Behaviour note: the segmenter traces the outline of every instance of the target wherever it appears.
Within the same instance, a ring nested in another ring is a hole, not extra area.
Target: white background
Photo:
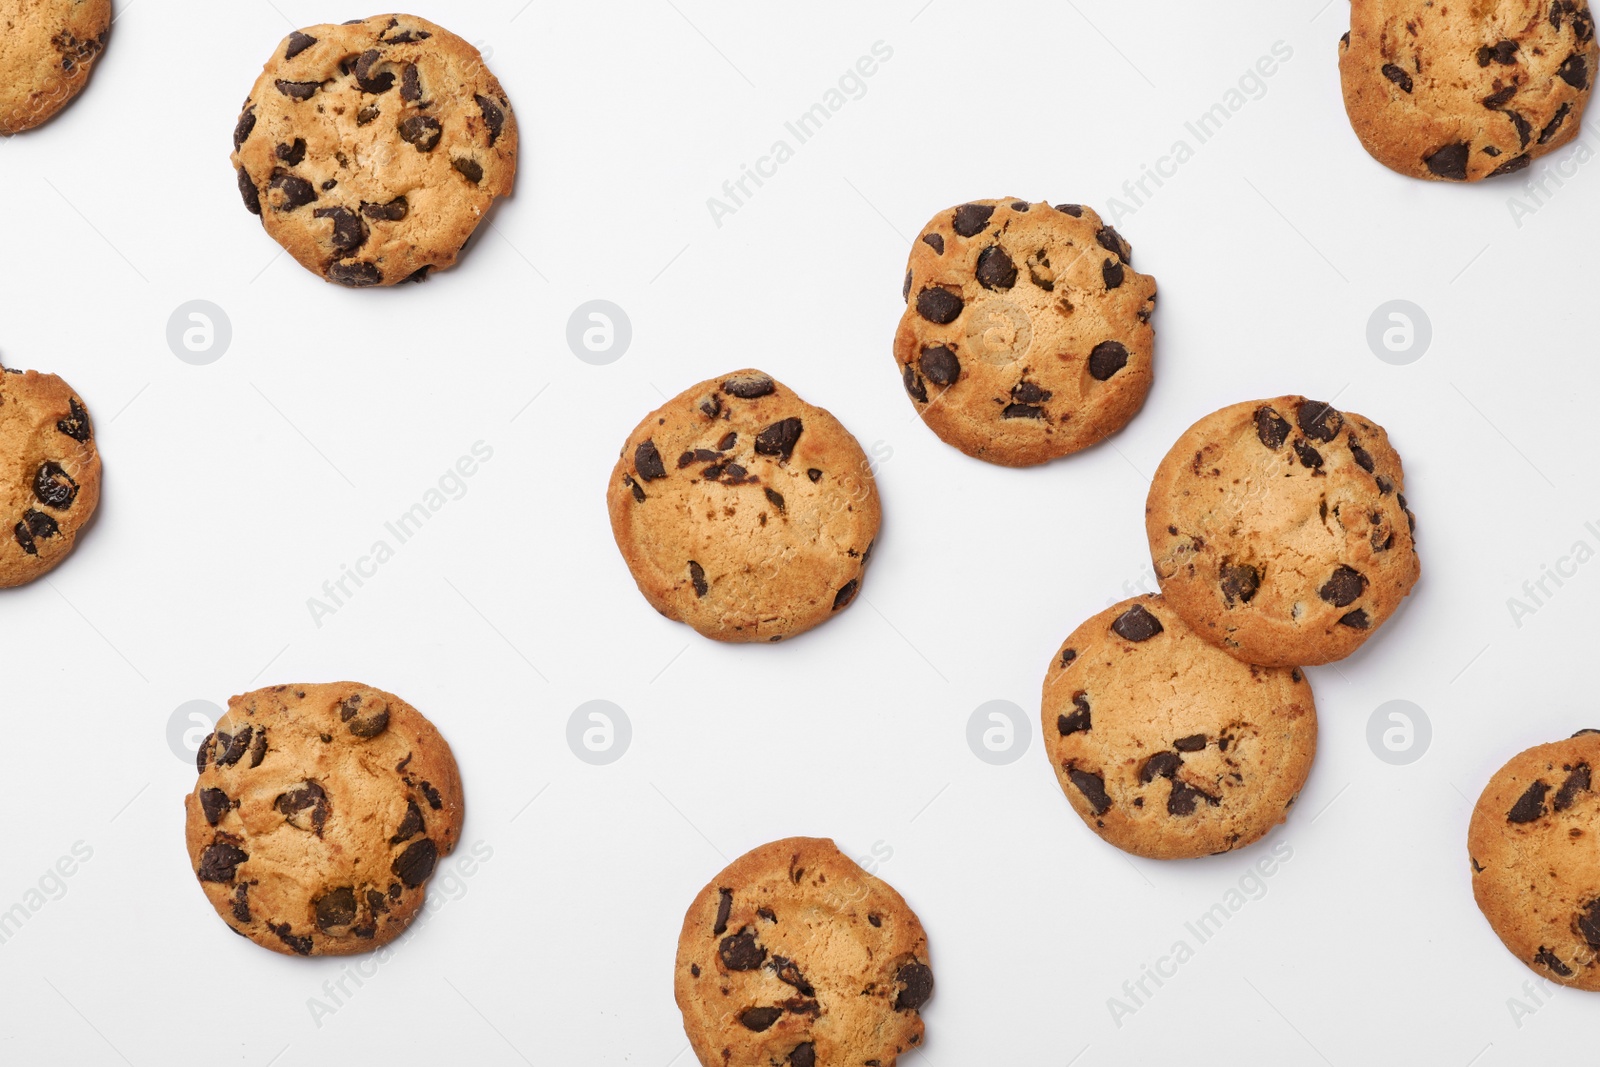
[[[0,951],[0,1060],[10,1063],[289,1065],[379,1060],[689,1067],[670,974],[682,910],[727,859],[781,835],[832,835],[850,855],[893,854],[878,866],[925,921],[938,983],[918,1066],[1145,1062],[1181,1048],[1186,1062],[1522,1064],[1590,1040],[1600,1002],[1577,990],[1527,997],[1528,971],[1502,948],[1472,903],[1464,841],[1472,800],[1512,753],[1599,723],[1590,676],[1600,562],[1589,563],[1517,627],[1506,601],[1600,522],[1595,466],[1594,251],[1599,166],[1571,147],[1521,176],[1466,188],[1402,179],[1366,157],[1343,116],[1336,63],[1344,0],[1147,1],[746,4],[683,0],[581,5],[532,0],[417,0],[413,10],[490,49],[523,133],[519,183],[457,269],[397,290],[349,292],[304,272],[243,211],[226,158],[237,110],[262,63],[291,28],[371,13],[293,0],[119,0],[120,20],[86,93],[49,126],[0,144],[0,359],[62,374],[90,403],[106,467],[101,513],[71,558],[45,580],[0,595],[4,796],[0,910],[19,902],[77,841],[93,855]],[[1219,405],[1297,391],[1381,421],[1404,457],[1424,576],[1406,607],[1351,660],[1313,671],[1323,746],[1292,820],[1255,849],[1190,863],[1135,861],[1094,838],[1068,809],[1038,743],[1037,690],[1056,645],[1081,620],[1150,581],[1141,514],[1149,475],[1181,430]],[[195,775],[166,742],[173,709],[274,683],[347,678],[395,690],[427,713],[455,747],[469,800],[463,843],[493,850],[471,877],[429,887],[449,901],[334,1012],[315,1020],[307,1002],[354,961],[284,958],[230,935],[198,891],[183,848],[181,799]],[[1108,446],[1034,470],[1005,470],[965,458],[919,425],[889,355],[908,243],[932,213],[977,196],[1106,204],[1280,40],[1294,51],[1265,87],[1120,227],[1160,286],[1157,383],[1143,414]],[[781,646],[719,646],[657,616],[639,596],[611,541],[603,497],[616,450],[643,413],[696,380],[748,364],[770,371],[879,450],[885,527],[860,601],[821,630]],[[466,490],[319,628],[306,605],[479,440],[494,450]],[[893,57],[747,204],[716,227],[705,204],[881,40]],[[632,718],[632,748],[610,767],[580,763],[564,741],[567,716],[589,699],[614,700]],[[192,298],[215,301],[232,319],[233,346],[210,367],[180,363],[165,342],[168,315]],[[591,367],[567,349],[567,316],[594,297],[626,308],[635,338],[620,362]],[[1427,309],[1433,346],[1408,367],[1380,363],[1364,340],[1368,315],[1395,297]],[[1416,702],[1433,722],[1432,748],[1408,767],[1382,763],[1365,740],[1369,715],[1395,698]],[[1018,763],[987,766],[964,740],[972,709],[999,698],[1026,709],[1032,745]],[[1293,855],[1204,946],[1184,930],[1277,845]],[[1106,1002],[1182,937],[1195,956],[1118,1027]],[[1508,201],[1556,165],[1567,182],[1517,223]]]

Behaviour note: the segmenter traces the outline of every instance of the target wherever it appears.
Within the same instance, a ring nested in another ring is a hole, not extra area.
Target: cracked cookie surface
[[[1350,655],[1392,615],[1420,575],[1400,459],[1382,428],[1366,419],[1296,395],[1231,405],[1200,420],[1180,437],[1159,466],[1147,498],[1146,525],[1154,568],[1167,603],[1200,635],[1248,664],[1301,666],[1327,663]]]
[[[97,509],[101,484],[101,464],[87,407],[65,382],[52,374],[6,370],[0,374],[0,524],[5,529],[0,539],[0,589],[29,583],[57,566],[70,553],[78,534]]]
[[[277,952],[299,955],[345,955],[373,950],[399,936],[421,909],[434,865],[456,847],[464,812],[459,772],[448,744],[421,712],[394,695],[353,682],[274,686],[235,697],[197,753],[198,782],[185,801],[187,846],[193,869],[208,900],[233,931]]]
[[[1350,32],[1341,40],[1339,61],[1347,114],[1362,144],[1375,159],[1402,174],[1430,180],[1471,181],[1518,171],[1577,137],[1599,57],[1590,4],[1583,0],[1353,0]]]
[[[1515,756],[1491,778],[1475,806],[1469,827],[1468,848],[1474,897],[1481,911],[1508,950],[1535,972],[1553,982],[1589,990],[1600,989],[1600,864],[1595,858],[1595,835],[1600,824],[1600,797],[1595,791],[1594,769],[1600,768],[1600,730],[1582,730],[1567,740],[1536,746]]]
[[[842,611],[857,597],[880,522],[880,503],[870,464],[855,438],[828,411],[808,404],[764,372],[747,368],[697,384],[647,416],[629,436],[611,476],[607,500],[613,534],[642,594],[663,616],[687,623],[704,636],[728,642],[778,641],[814,627]]]
[[[693,1051],[705,1067],[822,1067],[866,1064],[893,1067],[922,1042],[924,1025],[919,1011],[932,995],[934,984],[924,928],[899,893],[843,855],[830,839],[792,838],[766,844],[736,859],[699,893],[685,915],[675,963],[675,995]]]
[[[1041,716],[1047,756],[1072,807],[1095,834],[1129,853],[1156,859],[1193,858],[1245,847],[1283,821],[1308,777],[1319,731],[1311,688],[1299,668],[1244,665],[1196,635],[1159,596],[1147,595],[1117,604],[1080,625],[1055,653],[1044,683]]]
[[[0,135],[10,135],[39,126],[64,108],[86,85],[93,65],[105,48],[112,17],[112,0],[0,0]]]
[[[943,440],[971,456],[1006,466],[1034,465],[1085,449],[1124,427],[1141,408],[1152,382],[1154,279],[1132,270],[1130,245],[1089,208],[1005,199],[974,201],[935,215],[913,246],[903,289],[907,305],[895,338],[894,353],[902,383],[925,423]]]
[[[517,161],[518,127],[505,92],[474,46],[431,22],[409,15],[382,15],[342,25],[319,25],[291,33],[277,48],[242,109],[235,131],[232,161],[246,209],[259,216],[267,232],[306,268],[338,284],[353,287],[384,286],[425,277],[430,270],[451,267],[496,198],[511,193]]]

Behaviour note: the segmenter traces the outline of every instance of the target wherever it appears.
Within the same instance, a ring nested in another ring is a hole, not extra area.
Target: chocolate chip
[[[325,931],[349,925],[356,919],[357,904],[353,887],[338,887],[313,900],[313,905],[317,927]]]
[[[215,732],[207,735],[198,748],[196,754],[196,765],[198,773],[204,773],[212,752],[213,746],[216,736]]]
[[[1131,265],[1131,247],[1113,227],[1107,226],[1098,230],[1096,236],[1097,241],[1103,249],[1113,252],[1125,263]]]
[[[45,461],[36,471],[33,481],[33,490],[35,497],[43,504],[61,511],[70,508],[76,497],[79,487],[61,465],[53,461]]]
[[[402,819],[395,833],[389,840],[389,845],[398,845],[414,837],[425,829],[424,819],[421,810],[414,800],[408,799],[406,814]]]
[[[205,788],[200,791],[199,799],[205,818],[210,826],[215,827],[224,815],[232,806],[232,801],[223,790],[216,788]]]
[[[362,53],[355,62],[352,68],[356,81],[363,92],[375,95],[379,95],[390,90],[394,86],[395,75],[389,70],[372,77],[371,69],[382,60],[381,52],[374,49]]]
[[[1536,780],[1527,788],[1507,814],[1508,822],[1523,824],[1535,821],[1544,814],[1544,799],[1549,789],[1548,785],[1541,780]]]
[[[259,192],[244,166],[240,166],[237,171],[237,179],[238,187],[245,206],[250,213],[260,216],[261,210]]]
[[[1548,948],[1541,946],[1534,958],[1534,962],[1544,965],[1560,977],[1570,977],[1573,973],[1570,967],[1565,964]]]
[[[303,102],[310,99],[321,87],[322,83],[317,81],[299,82],[280,79],[275,81],[275,86],[280,93],[294,100]]]
[[[288,947],[295,953],[301,955],[310,955],[314,943],[310,937],[294,935],[289,923],[273,924],[268,922],[269,929]]]
[[[361,261],[346,262],[334,261],[328,265],[326,275],[330,280],[350,288],[359,288],[376,286],[382,284],[384,277],[380,269],[372,263]]]
[[[409,204],[407,198],[403,196],[399,196],[385,204],[362,202],[360,211],[369,218],[377,220],[395,222],[402,221],[407,217],[409,210]]]
[[[697,598],[702,598],[707,594],[709,587],[705,577],[703,567],[695,561],[689,561],[688,567],[689,573]]]
[[[340,256],[347,256],[355,252],[367,242],[368,231],[360,216],[349,208],[340,206],[336,207],[316,209],[313,214],[316,219],[330,219],[334,223],[331,238],[332,249]]]
[[[1182,765],[1182,759],[1176,752],[1163,751],[1154,754],[1146,760],[1139,772],[1140,783],[1148,784],[1158,777],[1171,779]]]
[[[1257,568],[1248,564],[1234,564],[1225,560],[1220,567],[1220,587],[1225,599],[1226,605],[1231,608],[1235,602],[1248,603],[1253,599],[1260,587],[1261,575]]]
[[[1194,752],[1203,750],[1207,745],[1207,739],[1205,734],[1195,734],[1176,740],[1173,747],[1180,752]]]
[[[791,456],[803,429],[802,419],[795,417],[791,417],[779,421],[768,426],[757,435],[754,447],[757,454],[780,457],[782,461],[787,461]]]
[[[1043,419],[1045,415],[1043,409],[1037,406],[1015,403],[1005,405],[1000,416],[1005,419],[1016,419],[1020,418],[1035,419]]]
[[[918,364],[924,376],[929,380],[942,387],[952,386],[959,379],[961,369],[959,361],[955,353],[950,347],[942,345],[923,348]]]
[[[852,602],[858,592],[859,586],[859,579],[849,579],[837,592],[832,605],[832,611],[840,610]]]
[[[424,838],[409,845],[393,862],[391,866],[392,873],[408,887],[414,889],[422,885],[432,873],[438,857],[438,848],[430,838]]]
[[[424,153],[431,152],[437,145],[442,133],[442,125],[430,116],[415,115],[402,119],[397,128],[400,136],[405,142],[414,146],[418,152]]]
[[[639,476],[647,481],[662,479],[668,476],[662,459],[653,440],[646,440],[636,447],[634,459],[634,467]]]
[[[1518,90],[1517,84],[1513,83],[1482,99],[1482,103],[1485,108],[1492,110],[1498,110],[1511,100]]]
[[[1368,581],[1361,573],[1346,565],[1340,565],[1319,590],[1319,596],[1325,601],[1337,607],[1346,607],[1364,594]]]
[[[1383,476],[1376,476],[1375,481],[1381,495],[1387,495],[1393,491],[1393,483]]]
[[[259,766],[264,758],[268,748],[267,731],[265,726],[256,728],[255,737],[251,747],[249,767],[253,768]]]
[[[1330,442],[1336,437],[1343,425],[1343,415],[1325,402],[1305,401],[1298,407],[1297,420],[1300,429],[1308,437],[1321,442]]]
[[[1098,343],[1091,351],[1088,362],[1088,368],[1092,377],[1099,381],[1106,381],[1126,366],[1129,356],[1128,350],[1120,342],[1109,340]]]
[[[757,1032],[763,1032],[771,1027],[782,1016],[783,1012],[781,1008],[773,1007],[756,1007],[745,1010],[739,1017],[739,1021],[746,1029]]]
[[[248,854],[236,846],[226,843],[215,843],[206,847],[202,853],[197,874],[200,881],[231,883],[235,877],[237,867],[249,858]]]
[[[775,393],[775,381],[764,374],[755,373],[727,379],[722,385],[722,391],[739,399],[754,399]]]
[[[1556,811],[1563,811],[1571,807],[1575,801],[1578,793],[1589,791],[1591,784],[1591,770],[1587,763],[1579,763],[1573,767],[1552,801],[1552,808]]]
[[[713,936],[721,936],[726,932],[728,919],[731,911],[733,896],[732,891],[722,887],[719,891],[719,904],[713,932]]]
[[[370,104],[363,107],[358,110],[356,119],[358,127],[363,127],[378,119],[381,115],[381,108],[376,104]]]
[[[1011,389],[1011,397],[1017,402],[1030,405],[1042,403],[1052,399],[1053,393],[1032,382],[1021,381]]]
[[[1069,203],[1055,205],[1055,210],[1073,217],[1082,217],[1083,209],[1082,205]]]
[[[318,196],[312,183],[283,169],[275,169],[269,182],[269,189],[280,193],[281,201],[275,206],[275,210],[282,212],[292,211],[317,200]]]
[[[432,784],[425,780],[420,783],[420,787],[431,808],[435,810],[440,810],[443,806],[441,794]]]
[[[1541,145],[1546,144],[1553,140],[1571,110],[1571,102],[1561,104],[1551,120],[1540,132],[1538,141]]]
[[[237,883],[231,910],[235,921],[244,924],[251,923],[252,917],[248,902],[249,883]]]
[[[286,144],[280,143],[275,146],[275,157],[290,168],[296,166],[303,161],[306,153],[306,141],[302,138],[296,138],[292,144]]]
[[[786,511],[785,502],[783,496],[771,488],[767,486],[764,490],[764,494],[769,502],[780,512]]]
[[[1120,615],[1111,625],[1112,631],[1126,640],[1137,643],[1145,641],[1163,632],[1163,627],[1160,621],[1141,605],[1135,604]]]
[[[983,250],[977,258],[975,277],[985,288],[992,290],[1009,290],[1014,286],[1017,278],[1017,269],[1010,255],[997,244]]]
[[[1303,439],[1297,438],[1292,442],[1292,447],[1303,467],[1314,470],[1322,468],[1324,460],[1320,452]]]
[[[469,158],[462,157],[452,159],[452,167],[467,179],[475,184],[481,184],[484,174],[482,167],[478,162]]]
[[[1365,630],[1370,626],[1370,618],[1364,609],[1357,608],[1340,617],[1338,623],[1354,629]]]
[[[1467,177],[1467,169],[1470,147],[1467,143],[1459,142],[1441,147],[1425,157],[1424,161],[1428,170],[1436,176],[1447,180],[1464,181]]]
[[[1187,816],[1193,814],[1199,801],[1203,800],[1211,806],[1219,806],[1221,797],[1213,796],[1188,784],[1181,779],[1174,777],[1167,803],[1168,814],[1174,816]]]
[[[934,249],[936,253],[942,255],[945,249],[943,236],[936,233],[928,233],[923,235],[921,239],[925,244]]]
[[[1487,67],[1491,61],[1504,65],[1511,65],[1516,63],[1516,54],[1519,49],[1518,42],[1511,40],[1503,40],[1492,46],[1486,46],[1480,47],[1477,53],[1477,59],[1480,67]]]
[[[1600,948],[1600,898],[1583,905],[1575,920],[1575,927],[1591,948]]]
[[[299,31],[294,31],[289,35],[284,55],[286,61],[294,58],[313,45],[318,43],[318,39]]]
[[[254,732],[254,727],[247,725],[244,730],[231,736],[224,733],[217,733],[217,744],[221,750],[216,757],[216,765],[219,767],[236,765],[248,751]]]
[[[1409,95],[1413,90],[1413,83],[1409,74],[1401,68],[1393,64],[1384,64],[1381,69],[1384,76],[1399,87]]]
[[[1372,456],[1352,436],[1349,440],[1350,450],[1355,461],[1361,468],[1369,473],[1373,472],[1375,468],[1375,463]]]
[[[415,64],[408,63],[403,67],[401,82],[401,99],[409,103],[415,103],[421,100],[420,74]]]
[[[814,1043],[808,1041],[796,1046],[788,1056],[788,1067],[816,1067],[816,1056]]]
[[[1102,270],[1103,282],[1108,291],[1119,287],[1124,283],[1125,271],[1122,264],[1109,259],[1103,261]]]
[[[960,316],[964,307],[964,302],[961,296],[953,290],[942,287],[928,287],[918,294],[916,305],[919,315],[926,320],[938,324],[948,324]]]
[[[246,141],[256,125],[257,119],[254,106],[247,106],[241,113],[237,122],[233,138],[234,149],[238,149]]]
[[[1068,771],[1069,779],[1089,803],[1093,814],[1097,816],[1101,815],[1111,807],[1111,800],[1105,791],[1102,776],[1073,768]]]
[[[810,481],[814,483],[819,482],[824,473],[820,470],[815,468],[811,468],[807,470],[807,475]]]
[[[13,529],[15,539],[24,552],[31,555],[38,555],[37,540],[46,539],[59,535],[59,527],[55,519],[47,514],[29,508],[24,514],[23,518]]]
[[[1532,125],[1519,113],[1512,110],[1503,112],[1515,127],[1519,137],[1519,147],[1526,148],[1532,138]]]
[[[993,206],[969,203],[957,208],[953,215],[952,226],[957,235],[969,238],[978,234],[986,227],[995,209]]]
[[[731,971],[751,971],[760,968],[767,956],[766,949],[757,942],[755,930],[745,927],[735,934],[723,938],[719,946],[719,955],[725,967]]]
[[[492,148],[496,143],[503,130],[505,119],[505,113],[501,106],[491,99],[480,95],[475,95],[474,99],[480,109],[489,132],[488,144]]]
[[[1508,160],[1500,165],[1490,172],[1491,176],[1498,176],[1517,172],[1527,168],[1533,162],[1532,155],[1521,155]]]
[[[1068,648],[1062,650],[1060,658],[1060,666],[1064,669],[1077,659],[1077,653],[1074,649]]]
[[[895,1001],[895,1010],[905,1011],[920,1009],[932,996],[934,985],[933,973],[929,967],[919,962],[912,961],[902,965],[896,975],[896,981],[901,983],[902,987]]]
[[[301,830],[309,829],[320,836],[331,808],[324,789],[316,782],[307,781],[291,790],[276,797],[273,806],[292,825]],[[302,821],[301,814],[310,811],[309,817]],[[226,736],[219,735],[219,742]],[[220,756],[217,764],[222,765]]]
[[[909,396],[914,400],[920,403],[926,403],[928,399],[925,382],[921,375],[917,373],[915,367],[910,363],[903,365],[902,372],[903,384]]]
[[[1254,419],[1258,438],[1268,448],[1274,450],[1280,449],[1289,436],[1292,427],[1271,406],[1263,406],[1255,412]]]
[[[1059,714],[1057,723],[1059,735],[1064,737],[1073,733],[1090,731],[1092,727],[1091,709],[1086,693],[1081,692],[1074,695],[1073,700],[1075,711],[1070,714]]]

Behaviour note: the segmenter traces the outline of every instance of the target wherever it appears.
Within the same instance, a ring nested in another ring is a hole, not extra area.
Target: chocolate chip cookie
[[[1430,0],[1352,0],[1350,32],[1340,42],[1340,65],[1346,110],[1359,139],[1374,159],[1403,174],[1431,180],[1471,181],[1518,171],[1577,137],[1599,57],[1592,14],[1587,0],[1480,0],[1441,4]]]
[[[83,89],[93,64],[105,48],[112,18],[112,0],[0,0],[0,135],[10,135],[37,127],[55,115]]]
[[[291,33],[277,48],[245,104],[235,129],[232,161],[246,208],[260,217],[267,232],[306,268],[346,287],[369,287],[422,279],[430,270],[451,267],[496,198],[511,193],[517,160],[518,126],[505,93],[474,46],[431,22],[409,15],[382,15],[342,25],[320,25]]]
[[[974,457],[1007,466],[1034,465],[1087,448],[1124,427],[1141,408],[1152,382],[1154,279],[1132,270],[1130,245],[1090,209],[1074,204],[1052,205],[1007,199],[970,202],[935,216],[913,246],[903,286],[907,306],[895,337],[894,352],[902,382],[925,423],[943,440]]]
[[[778,641],[817,626],[846,608],[858,594],[880,522],[880,504],[870,464],[855,438],[826,410],[809,405],[766,373],[748,368],[697,384],[647,416],[630,435],[612,474],[607,499],[614,537],[644,597],[664,616],[688,624],[707,637],[730,642]]]
[[[926,938],[919,920],[895,890],[851,861],[828,839],[792,838],[765,844],[734,861],[698,894],[684,918],[675,967],[675,995],[693,1051],[704,1067],[823,1067],[872,1064],[895,1067],[902,1054],[919,1047],[925,1030],[919,1011],[934,992]]]
[[[461,784],[451,749],[427,718],[397,696],[353,682],[276,686],[235,697],[197,753],[199,780],[185,800],[187,848],[198,880],[211,904],[234,931],[277,952],[300,955],[343,955],[369,951],[397,938],[421,909],[436,862],[455,848],[464,814]]]
[[[1516,755],[1490,779],[1475,807],[1469,827],[1468,846],[1475,901],[1505,946],[1536,973],[1554,982],[1587,990],[1600,990],[1600,866],[1593,837],[1600,814],[1600,798],[1594,790],[1594,768],[1600,767],[1600,731],[1585,729],[1563,741],[1537,746]]]
[[[0,374],[0,522],[8,529],[0,544],[0,589],[27,584],[57,566],[71,550],[79,532],[96,510],[100,494],[101,464],[87,407],[65,382],[55,375],[7,370]]]
[[[1247,663],[1278,667],[1323,664],[1350,655],[1388,619],[1419,578],[1419,567],[1400,459],[1383,429],[1367,419],[1297,395],[1229,406],[1200,420],[1179,439],[1158,468],[1147,499],[1146,524],[1155,570],[1167,603],[1200,635]]]
[[[1301,669],[1289,667],[1257,667],[1242,663],[1202,639],[1158,596],[1149,595],[1122,602],[1088,620],[1071,634],[1052,659],[1043,688],[1042,723],[1046,752],[1072,808],[1096,834],[1129,853],[1156,859],[1193,858],[1245,847],[1285,820],[1308,775],[1315,755],[1318,727],[1311,689]]]

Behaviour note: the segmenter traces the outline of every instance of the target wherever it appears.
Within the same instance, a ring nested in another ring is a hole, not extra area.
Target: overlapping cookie
[[[692,1048],[703,1067],[829,1067],[836,1064],[893,1067],[921,1044],[925,1030],[920,1011],[934,991],[924,928],[899,893],[843,855],[830,839],[790,838],[758,847],[733,862],[698,894],[684,918],[675,965],[675,995]]]
[[[101,465],[89,412],[81,399],[62,379],[52,374],[7,370],[0,374],[0,523],[6,531],[0,541],[0,588],[18,586],[34,580],[62,562],[96,509],[100,497]]]
[[[0,0],[0,135],[12,135],[41,125],[65,107],[86,85],[92,67],[105,48],[112,19],[112,0]]]

